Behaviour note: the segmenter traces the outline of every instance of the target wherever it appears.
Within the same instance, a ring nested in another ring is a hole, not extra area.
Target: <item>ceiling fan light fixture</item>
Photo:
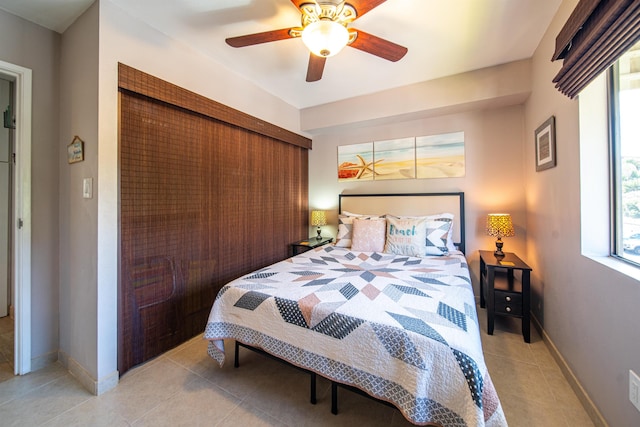
[[[339,23],[329,20],[320,20],[307,25],[302,32],[302,38],[303,42],[312,53],[321,57],[328,57],[333,56],[345,47],[349,40],[349,33],[346,27]]]

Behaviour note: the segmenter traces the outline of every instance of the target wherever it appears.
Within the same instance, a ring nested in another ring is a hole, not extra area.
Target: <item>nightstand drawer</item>
[[[496,314],[507,314],[515,316],[522,316],[522,294],[513,292],[501,291],[496,289],[494,293],[495,299],[495,310]]]

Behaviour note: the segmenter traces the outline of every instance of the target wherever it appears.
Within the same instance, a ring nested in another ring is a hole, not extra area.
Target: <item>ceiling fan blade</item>
[[[354,7],[357,13],[358,18],[362,16],[376,7],[387,1],[388,0],[346,0],[346,3]]]
[[[357,37],[349,46],[377,56],[390,61],[395,62],[403,58],[408,50],[407,48],[389,41],[360,30],[350,29],[357,32]]]
[[[294,38],[289,34],[290,28],[274,30],[264,32],[234,37],[225,39],[226,43],[231,46],[236,48],[276,41],[292,38]]]
[[[320,80],[322,77],[324,68],[326,61],[326,57],[322,57],[314,55],[315,54],[310,54],[307,73],[306,80],[308,82],[312,82]]]

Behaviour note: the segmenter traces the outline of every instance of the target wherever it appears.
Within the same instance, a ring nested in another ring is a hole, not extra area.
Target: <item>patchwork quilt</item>
[[[245,344],[260,348],[288,362],[338,382],[356,387],[374,397],[394,404],[408,420],[415,424],[437,422],[445,426],[507,426],[504,414],[484,361],[474,297],[465,257],[461,253],[421,258],[374,252],[360,252],[331,245],[312,250],[254,272],[229,283],[221,289],[212,308],[204,336],[209,340],[208,353],[222,366],[225,360],[224,338],[231,338]]]

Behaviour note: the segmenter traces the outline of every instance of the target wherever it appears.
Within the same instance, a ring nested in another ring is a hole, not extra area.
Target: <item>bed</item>
[[[464,252],[464,193],[424,193],[396,195],[339,195],[340,226],[335,244],[319,247],[238,278],[222,288],[213,304],[204,337],[209,340],[208,353],[221,365],[227,360],[223,339],[234,339],[238,343],[260,350],[302,369],[329,379],[333,385],[342,385],[359,390],[374,398],[391,404],[399,409],[407,420],[418,425],[434,423],[444,426],[506,426],[501,405],[484,361],[474,295]],[[384,248],[379,247],[379,230],[384,221]],[[428,248],[411,246],[416,242],[424,244],[425,234]],[[332,390],[335,400],[336,386]]]

